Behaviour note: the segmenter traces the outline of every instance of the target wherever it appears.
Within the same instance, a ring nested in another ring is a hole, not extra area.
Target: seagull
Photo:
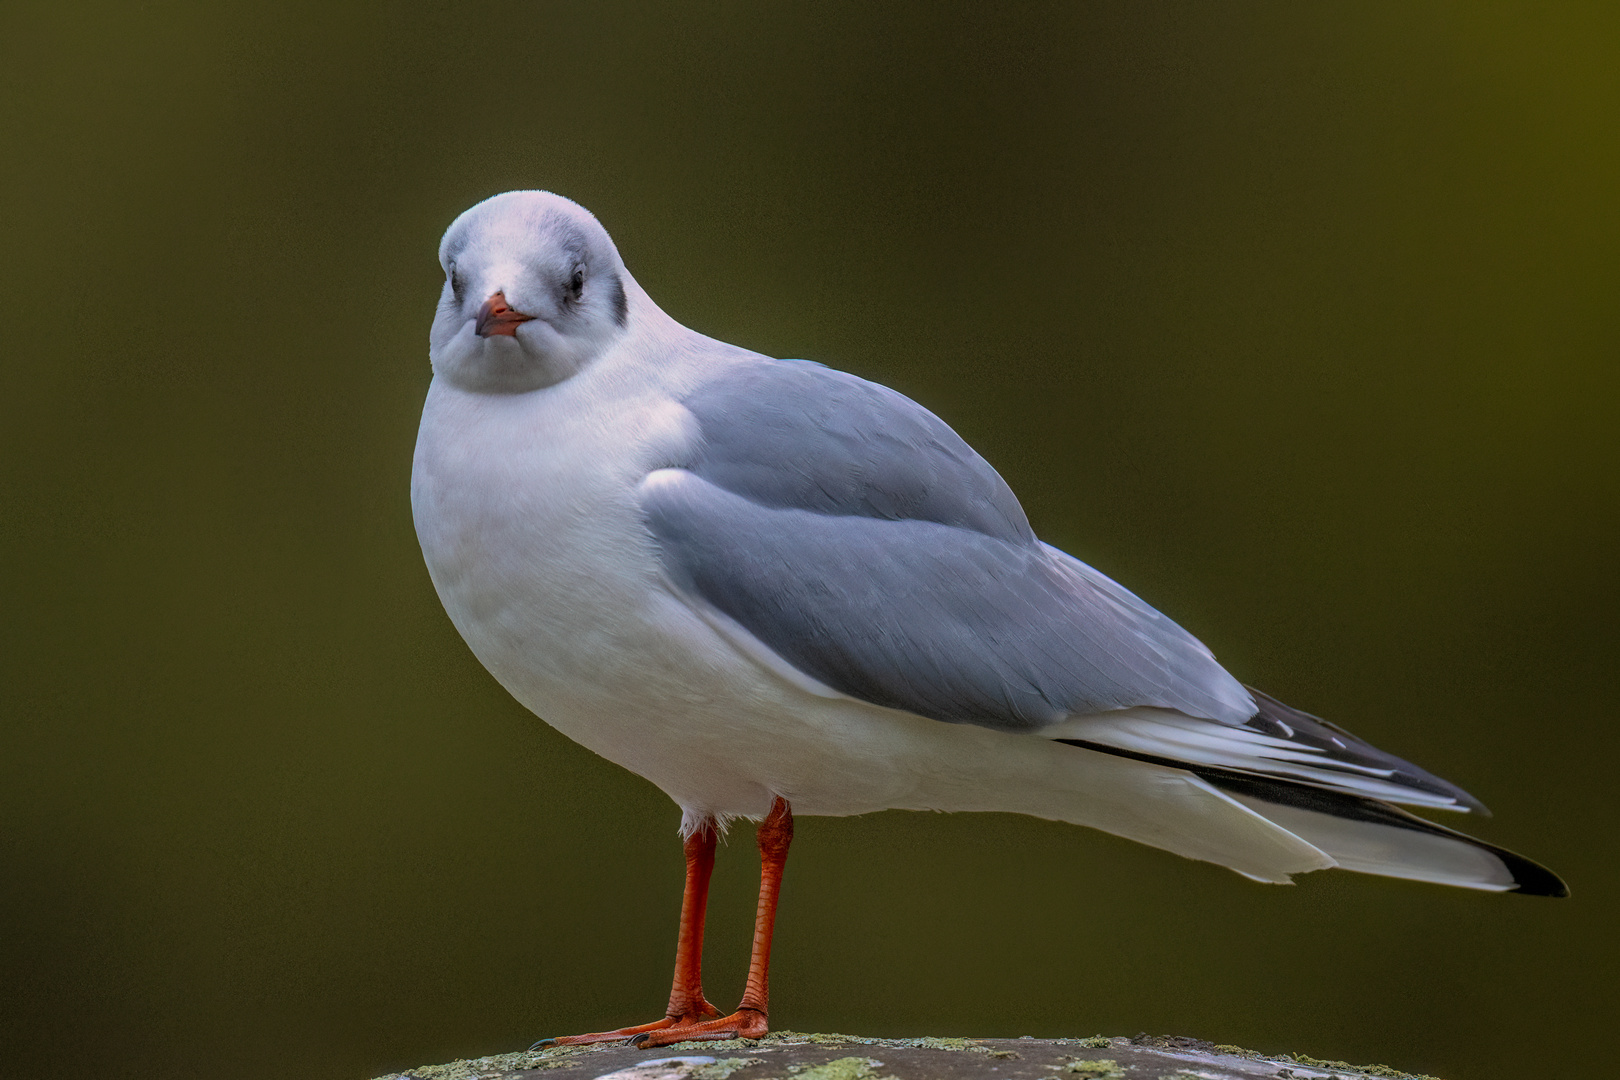
[[[775,359],[713,339],[677,323],[634,281],[606,230],[580,205],[547,191],[512,191],[484,200],[455,219],[438,249],[445,278],[430,336],[432,372],[413,462],[412,511],[428,571],[449,616],[477,658],[516,699],[570,739],[658,785],[679,807],[686,872],[672,993],[664,1016],[651,1023],[542,1041],[567,1044],[622,1040],[641,1046],[762,1035],[768,1030],[768,965],[780,886],[797,815],[846,816],[891,809],[1012,812],[1091,827],[1273,884],[1328,867],[1484,890],[1564,897],[1565,883],[1536,862],[1419,817],[1403,807],[1483,813],[1484,805],[1457,786],[1236,680],[1195,637],[1108,576],[1036,538],[1017,499],[998,473],[939,417],[894,390],[810,361]],[[761,880],[751,962],[740,1007],[725,1016],[703,994],[700,967],[706,900],[717,839],[736,818],[758,821]]]

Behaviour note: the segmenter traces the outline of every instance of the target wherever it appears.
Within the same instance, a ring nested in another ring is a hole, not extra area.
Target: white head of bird
[[[438,256],[446,277],[430,337],[432,366],[437,375],[466,390],[488,393],[521,393],[561,382],[584,368],[627,333],[630,320],[629,290],[634,289],[614,243],[592,214],[568,199],[547,192],[519,191],[493,196],[462,213],[444,235]]]

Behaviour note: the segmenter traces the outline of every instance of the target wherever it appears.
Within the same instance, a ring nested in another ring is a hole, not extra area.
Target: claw
[[[542,1048],[558,1045],[556,1037],[547,1037],[538,1040],[527,1049],[532,1052]]]
[[[626,1045],[637,1048],[642,1047],[648,1040],[650,1036],[646,1033],[640,1033],[629,1037],[626,1041]]]

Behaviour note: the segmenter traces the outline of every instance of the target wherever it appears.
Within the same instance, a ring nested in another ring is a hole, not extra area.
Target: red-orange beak
[[[516,311],[509,307],[502,292],[496,292],[482,304],[477,314],[475,326],[476,333],[482,337],[501,335],[515,337],[517,325],[535,318]]]

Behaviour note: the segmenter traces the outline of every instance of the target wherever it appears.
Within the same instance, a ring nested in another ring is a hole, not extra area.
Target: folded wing
[[[684,403],[700,423],[704,440],[688,467],[658,470],[639,489],[643,509],[671,579],[691,597],[717,611],[806,676],[851,697],[941,720],[1030,732],[1074,715],[1154,705],[1225,724],[1241,724],[1256,712],[1251,697],[1194,637],[1106,576],[1036,540],[1014,496],[994,470],[938,418],[894,391],[813,364],[759,360],[692,394]]]

